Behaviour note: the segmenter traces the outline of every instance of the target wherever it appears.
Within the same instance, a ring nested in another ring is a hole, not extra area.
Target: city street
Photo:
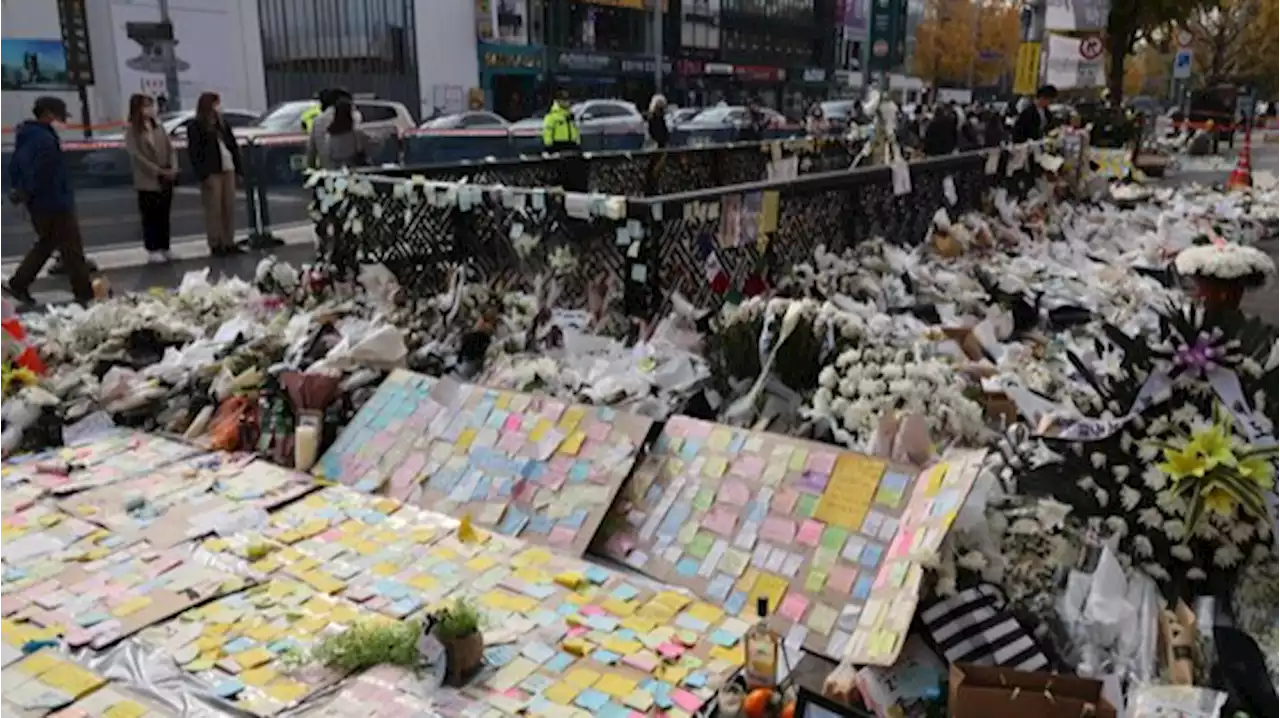
[[[135,245],[141,246],[141,234],[135,192],[130,186],[76,190],[76,203],[86,251],[90,253],[101,248]],[[171,218],[174,238],[203,235],[205,226],[198,187],[179,186],[175,191]],[[3,235],[2,256],[5,261],[20,258],[32,244],[35,235],[23,209],[5,201],[0,214]],[[300,187],[296,192],[277,190],[269,193],[270,217],[273,225],[284,225],[296,223],[306,218],[307,195]],[[236,227],[241,233],[251,226],[246,201],[242,191],[237,198]]]

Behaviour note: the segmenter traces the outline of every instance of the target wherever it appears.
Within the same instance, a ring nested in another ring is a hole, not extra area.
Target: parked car
[[[626,101],[618,100],[590,100],[573,104],[570,109],[581,133],[608,133],[612,134],[641,133],[645,132],[645,120],[634,104]],[[541,132],[545,111],[541,111],[531,117],[521,120],[511,125],[510,129],[517,134],[528,134],[535,131]]]
[[[668,110],[665,116],[668,125],[674,127],[693,119],[704,108],[688,107],[683,108],[672,108]]]
[[[195,118],[195,110],[191,109],[164,113],[157,118],[161,125],[172,138],[177,139],[185,138],[188,123]],[[241,134],[240,131],[256,124],[262,116],[258,112],[240,109],[223,109],[223,116],[236,134]],[[95,141],[123,141],[125,133],[121,130],[93,136]]]
[[[469,111],[465,112],[444,115],[425,121],[420,125],[420,129],[452,130],[457,129],[506,129],[512,124],[499,115],[486,111]]]
[[[831,128],[837,130],[846,129],[857,117],[856,101],[851,99],[825,101],[820,103],[823,117]]]
[[[723,105],[704,110],[692,119],[678,126],[676,130],[687,135],[691,144],[705,144],[735,139],[738,132],[747,128],[750,121],[749,112],[745,106],[733,106]],[[786,125],[786,119],[775,110],[761,107],[759,111],[766,116],[766,128],[777,128]],[[729,137],[716,136],[726,134],[728,130]]]
[[[392,136],[401,131],[415,128],[417,123],[405,105],[398,102],[374,99],[356,98],[353,103],[363,119],[359,127],[377,139]],[[282,133],[301,133],[305,131],[302,120],[304,114],[308,109],[319,106],[316,100],[297,100],[278,104],[267,111],[256,125],[246,131],[251,136]]]

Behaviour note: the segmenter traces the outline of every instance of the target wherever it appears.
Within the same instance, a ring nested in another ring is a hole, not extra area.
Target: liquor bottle
[[[759,597],[757,601],[757,621],[746,634],[744,642],[745,658],[745,677],[748,691],[760,688],[775,688],[778,656],[778,639],[768,626],[768,597]]]

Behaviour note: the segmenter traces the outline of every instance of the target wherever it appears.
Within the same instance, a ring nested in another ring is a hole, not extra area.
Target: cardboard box
[[[949,718],[1116,718],[1116,710],[1102,695],[1102,682],[1073,675],[1059,675],[1041,672],[1023,672],[1008,668],[967,664],[953,664],[950,669],[948,712]]]

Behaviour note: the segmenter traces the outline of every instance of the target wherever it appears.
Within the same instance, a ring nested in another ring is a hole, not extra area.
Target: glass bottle
[[[757,621],[746,634],[744,642],[745,658],[745,677],[748,691],[760,688],[773,688],[776,684],[778,653],[778,639],[768,626],[768,601],[766,597],[759,597],[757,601]]]

